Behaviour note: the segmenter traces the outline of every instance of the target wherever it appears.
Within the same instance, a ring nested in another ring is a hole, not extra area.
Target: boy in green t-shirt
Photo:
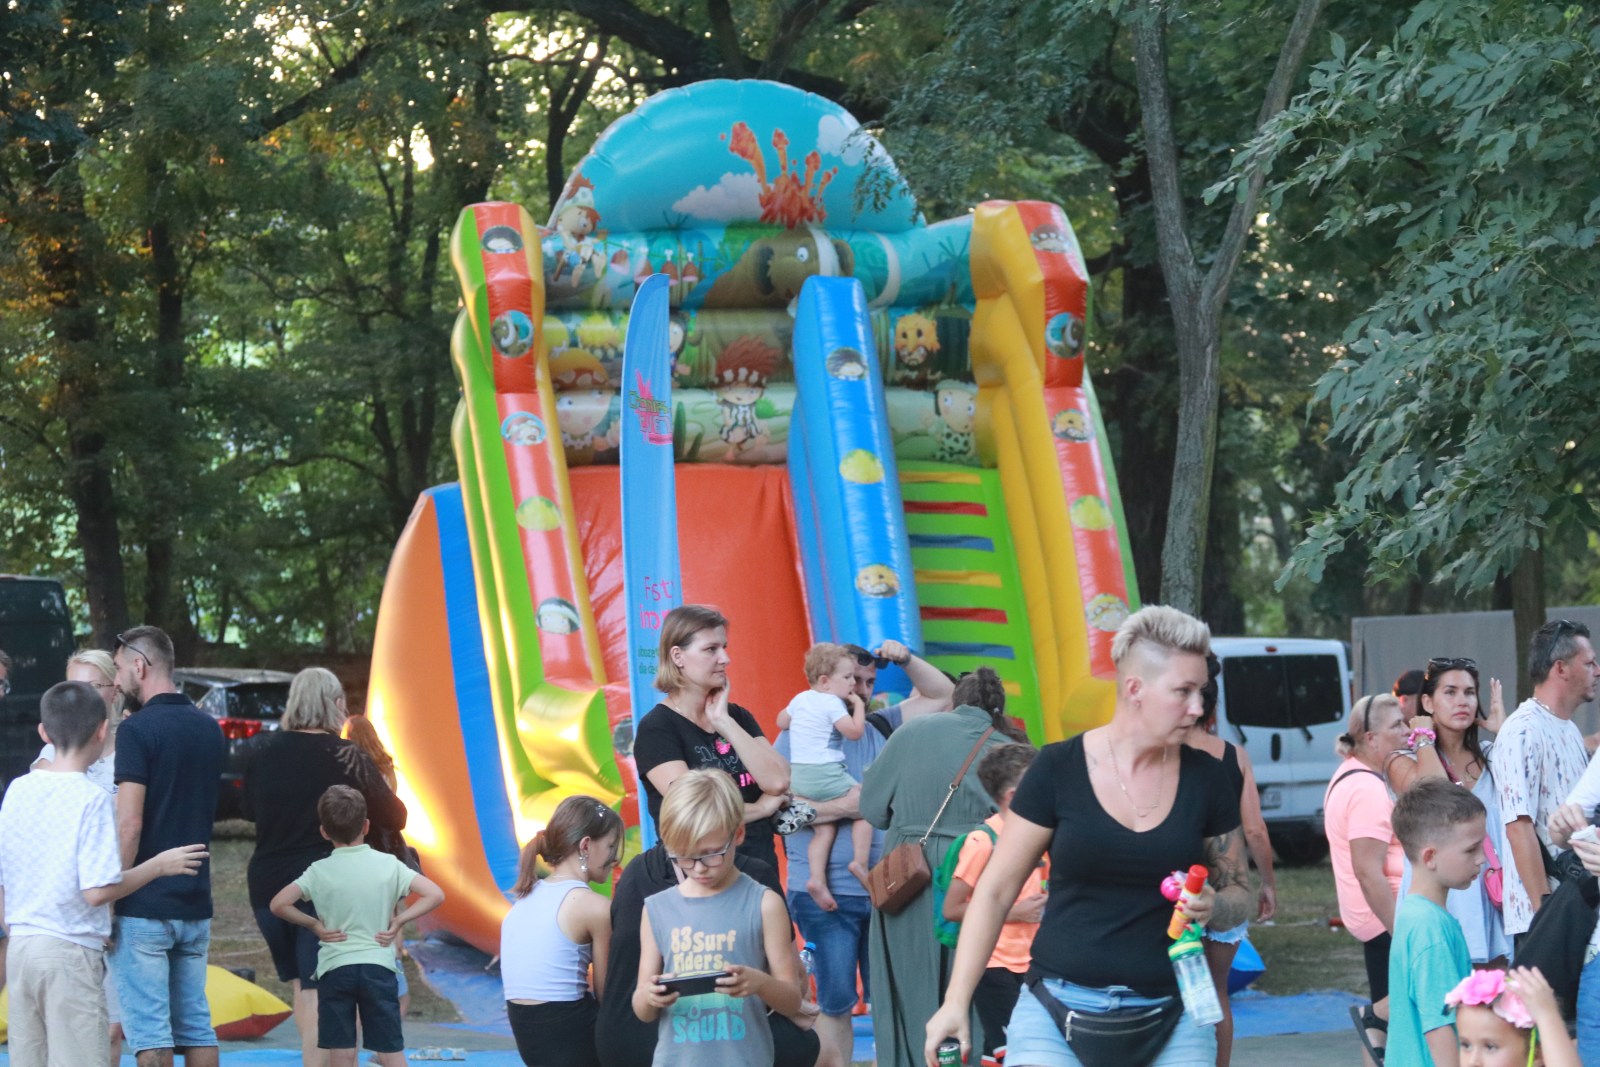
[[[1399,798],[1392,813],[1392,827],[1413,867],[1410,891],[1397,909],[1390,961],[1390,1019],[1385,1062],[1410,1067],[1459,1067],[1459,1047],[1451,1008],[1445,1004],[1445,996],[1471,971],[1470,953],[1460,924],[1446,909],[1447,891],[1466,889],[1478,875],[1484,862],[1485,807],[1471,792],[1444,779],[1427,778],[1415,784]]]
[[[332,855],[311,865],[301,877],[277,893],[270,905],[271,912],[285,921],[312,929],[321,941],[317,969],[319,1047],[329,1050],[329,1067],[354,1067],[357,1061],[356,1034],[358,1013],[365,1046],[376,1054],[381,1067],[402,1067],[405,1063],[393,942],[407,923],[439,907],[445,895],[435,883],[385,853],[376,852],[363,842],[368,829],[365,800],[358,790],[338,784],[327,789],[317,803],[322,835],[334,845]],[[294,906],[303,899],[311,900],[318,914],[308,915]],[[419,899],[396,914],[397,904],[413,893]]]

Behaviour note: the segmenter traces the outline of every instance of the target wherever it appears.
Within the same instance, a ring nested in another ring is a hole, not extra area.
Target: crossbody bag
[[[948,788],[947,794],[929,826],[919,841],[902,843],[883,855],[868,872],[867,887],[873,906],[888,915],[898,915],[931,883],[932,875],[923,847],[983,746],[995,731],[991,726],[983,732]]]

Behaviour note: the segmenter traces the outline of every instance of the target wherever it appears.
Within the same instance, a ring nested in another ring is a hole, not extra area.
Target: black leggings
[[[600,1067],[595,1048],[595,1024],[598,1004],[591,995],[577,1001],[567,1002],[549,1002],[535,1005],[506,1002],[507,1015],[520,1057],[527,1067]]]
[[[1387,997],[1389,992],[1389,963],[1392,940],[1391,934],[1386,931],[1363,944],[1364,959],[1369,985],[1371,1000],[1375,1003]]]
[[[1006,1044],[1005,1031],[1023,988],[1024,975],[999,967],[988,967],[974,990],[973,1000],[983,1031],[982,1050],[985,1055],[992,1055],[999,1046]]]

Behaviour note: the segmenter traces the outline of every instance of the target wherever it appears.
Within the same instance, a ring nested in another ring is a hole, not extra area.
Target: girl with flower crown
[[[1445,998],[1446,1004],[1455,1008],[1461,1067],[1580,1067],[1579,1057],[1561,1016],[1552,989],[1537,968],[1516,968],[1509,973],[1499,970],[1477,970],[1461,981]]]

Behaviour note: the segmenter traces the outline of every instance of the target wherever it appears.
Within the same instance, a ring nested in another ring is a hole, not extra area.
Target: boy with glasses
[[[744,833],[743,802],[731,778],[717,770],[697,770],[681,775],[667,790],[660,810],[659,831],[670,858],[683,875],[680,885],[646,899],[638,976],[633,996],[634,1011],[642,1021],[659,1020],[653,1067],[731,1067],[774,1062],[774,1049],[767,1011],[793,1017],[800,1009],[801,989],[788,912],[781,897],[738,871],[731,858]],[[662,979],[722,971],[710,992],[681,995]]]

